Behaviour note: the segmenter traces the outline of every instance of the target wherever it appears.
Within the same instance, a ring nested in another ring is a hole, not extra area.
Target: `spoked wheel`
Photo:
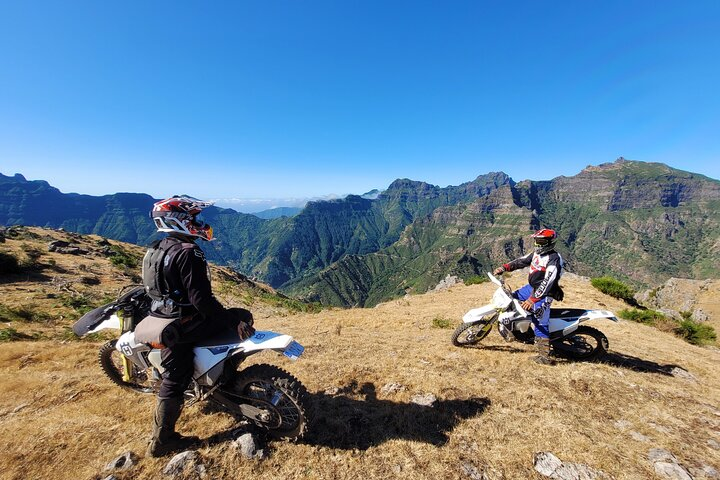
[[[107,341],[100,349],[99,354],[99,362],[102,369],[112,382],[124,388],[141,393],[154,393],[147,371],[140,368],[130,362],[130,381],[126,382],[123,378],[123,355],[115,348],[116,340]]]
[[[232,386],[232,390],[238,395],[254,398],[262,401],[263,406],[255,405],[261,408],[269,408],[271,416],[266,422],[254,422],[260,427],[266,430],[271,437],[294,440],[302,437],[307,428],[308,420],[305,405],[307,398],[307,390],[297,379],[287,372],[275,366],[264,364],[251,366],[239,372]]]
[[[454,346],[462,347],[476,344],[486,337],[492,329],[492,324],[496,317],[497,316],[491,316],[493,317],[474,323],[464,323],[457,327],[452,336],[451,341]]]
[[[573,360],[593,361],[599,359],[607,353],[608,347],[608,338],[600,331],[588,326],[579,326],[574,332],[567,337],[552,342],[553,352],[557,356]]]

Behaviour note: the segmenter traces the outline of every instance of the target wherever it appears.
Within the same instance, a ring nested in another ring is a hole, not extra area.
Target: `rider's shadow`
[[[655,373],[669,376],[673,376],[672,370],[677,367],[683,368],[675,364],[662,364],[617,352],[610,352],[600,360],[601,363],[645,373]]]
[[[377,398],[375,385],[367,382],[358,388],[356,384],[351,384],[335,396],[319,392],[310,395],[309,402],[315,418],[302,442],[306,444],[344,449],[358,449],[363,450],[376,446],[393,439],[404,439],[424,442],[439,446],[444,444],[449,440],[448,433],[463,420],[482,414],[490,404],[490,400],[486,398],[471,398],[464,400],[437,400],[432,407]]]

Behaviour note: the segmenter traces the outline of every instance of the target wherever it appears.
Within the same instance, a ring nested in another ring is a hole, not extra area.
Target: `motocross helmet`
[[[535,253],[540,254],[544,254],[550,252],[554,250],[557,238],[557,234],[554,230],[550,229],[541,229],[531,235],[534,240]]]
[[[154,222],[159,232],[176,233],[209,241],[213,239],[213,230],[211,226],[198,220],[196,217],[202,210],[212,205],[212,202],[203,201],[187,196],[174,196],[167,199],[155,203],[150,215]]]

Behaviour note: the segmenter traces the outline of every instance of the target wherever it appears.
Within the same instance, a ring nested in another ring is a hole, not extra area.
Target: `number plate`
[[[304,351],[304,347],[297,342],[293,340],[283,352],[283,354],[292,360],[297,360],[301,356]]]

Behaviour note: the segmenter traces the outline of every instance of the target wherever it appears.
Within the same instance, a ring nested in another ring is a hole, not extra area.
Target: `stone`
[[[618,429],[622,430],[626,430],[628,428],[632,426],[632,423],[626,420],[621,419],[616,421],[615,421],[613,425]]]
[[[445,290],[458,283],[458,276],[453,276],[448,274],[445,278],[438,283],[434,289],[436,291],[440,291]]]
[[[30,403],[22,403],[14,408],[11,413],[17,413],[24,409],[30,405]]]
[[[431,393],[425,394],[416,394],[411,397],[410,402],[419,405],[428,407],[432,407],[435,402],[437,401],[437,397]]]
[[[329,395],[336,395],[340,392],[340,388],[338,387],[330,387],[324,390],[324,394]]]
[[[651,438],[644,435],[636,431],[630,431],[629,433],[632,438],[637,441],[642,442],[650,442]]]
[[[696,377],[683,368],[678,367],[674,367],[670,372],[671,375],[675,377],[693,381],[697,381]]]
[[[547,477],[551,477],[554,473],[562,464],[561,460],[550,452],[540,452],[535,454],[534,459],[534,467],[537,472]]]
[[[563,462],[553,454],[549,452],[540,452],[535,454],[534,459],[534,466],[536,471],[542,475],[557,480],[591,480],[608,478],[604,472],[593,469],[587,465],[567,462]]]
[[[716,450],[720,450],[720,443],[717,441],[713,439],[709,439],[707,442],[708,445],[712,448]]]
[[[255,437],[250,433],[244,433],[237,438],[232,444],[239,450],[242,457],[249,460],[256,459],[264,458],[264,451],[257,448],[257,443]]]
[[[63,248],[68,247],[70,246],[69,242],[64,241],[60,240],[56,240],[51,242],[48,244],[48,250],[49,252],[53,252],[57,251],[58,248]]]
[[[199,454],[193,450],[188,450],[175,455],[166,465],[163,470],[163,474],[167,476],[181,478],[198,478],[203,479],[206,475],[206,469],[200,462]]]
[[[588,466],[583,464],[571,463],[567,463],[563,462],[561,466],[557,469],[555,471],[551,477],[556,480],[594,480],[600,478],[605,478],[605,475],[601,472],[596,471]]]
[[[677,463],[677,458],[673,454],[668,451],[664,449],[654,448],[648,451],[648,458],[652,463],[657,462],[664,462]]]
[[[673,480],[693,480],[687,471],[682,467],[676,463],[664,462],[660,461],[654,463],[654,467],[656,474],[662,478]]]
[[[384,385],[381,389],[381,393],[386,395],[393,394],[406,390],[405,386],[399,383],[395,382],[391,382]]]
[[[107,464],[104,470],[105,471],[119,470],[122,471],[130,469],[132,466],[136,465],[138,458],[136,454],[131,451],[127,451],[116,458]]]
[[[472,480],[483,480],[483,476],[481,472],[474,466],[468,463],[464,463],[461,468],[466,477]]]

